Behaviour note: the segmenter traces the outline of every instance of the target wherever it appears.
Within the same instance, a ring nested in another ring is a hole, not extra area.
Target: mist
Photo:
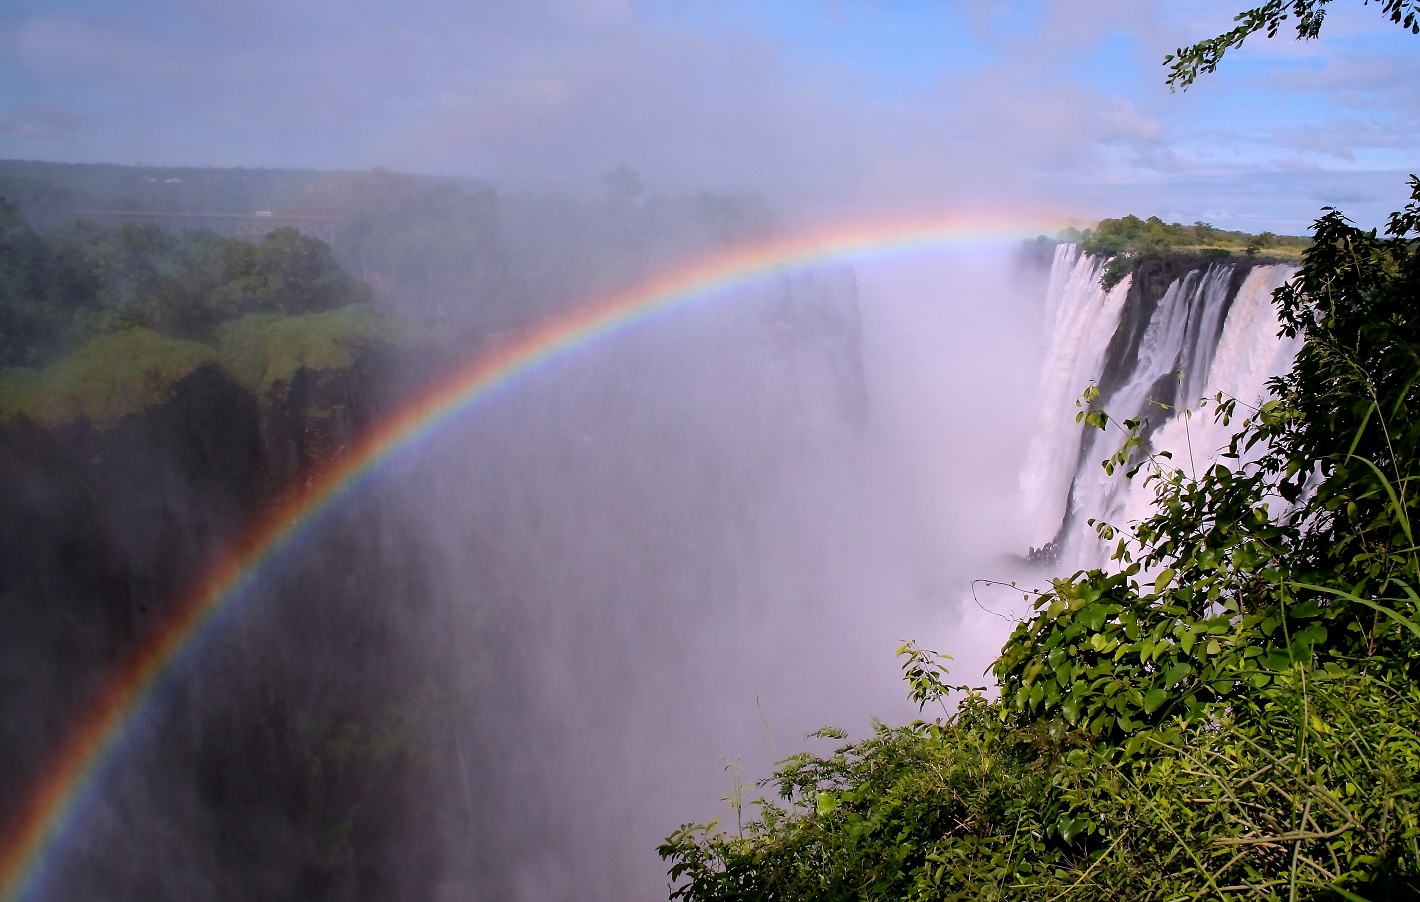
[[[101,772],[41,883],[41,898],[241,898],[243,894],[533,900],[659,898],[667,882],[654,848],[683,822],[749,819],[775,762],[817,743],[806,735],[830,724],[864,736],[875,718],[898,723],[914,718],[892,652],[909,638],[956,655],[961,679],[985,686],[984,672],[1010,623],[969,610],[973,577],[1017,577],[1026,534],[1016,487],[1032,417],[1040,285],[1020,276],[1014,247],[979,245],[967,249],[890,252],[858,262],[787,270],[574,350],[484,400],[384,466],[377,480],[339,502],[189,654]],[[191,489],[177,497],[192,511],[209,503]],[[380,858],[341,863],[355,849]]]
[[[1011,486],[1020,457],[1003,442],[962,443],[940,421],[972,422],[994,405],[1027,403],[1028,386],[1021,384],[1023,298],[976,289],[940,261],[897,261],[881,273],[815,272],[734,296],[572,360],[457,429],[421,468],[430,490],[412,492],[442,563],[434,568],[454,606],[478,580],[465,531],[503,563],[518,596],[509,643],[495,652],[501,677],[523,682],[476,708],[465,749],[492,785],[482,803],[498,813],[472,848],[491,851],[503,884],[491,890],[486,870],[471,870],[467,893],[534,899],[654,897],[666,884],[650,851],[683,821],[736,818],[725,798],[741,794],[746,818],[773,761],[804,747],[806,733],[829,724],[864,734],[870,717],[911,719],[892,652],[907,637],[954,645],[1000,644],[990,633],[967,637],[957,628],[968,574],[1013,545]],[[1018,344],[985,354],[913,343],[909,334],[932,320],[973,323],[972,336],[1013,332]],[[846,311],[833,330],[849,325],[856,280],[863,335],[861,376],[845,344],[813,330],[823,304]],[[993,402],[973,397],[991,386]]]
[[[829,724],[853,735],[914,718],[893,651],[907,639],[953,656],[952,678],[982,687],[1021,596],[979,581],[1037,580],[1023,557],[1041,532],[1020,496],[1042,386],[1044,275],[1008,240],[973,239],[795,266],[725,289],[558,355],[441,424],[329,510],[182,659],[103,764],[30,889],[36,899],[662,899],[667,881],[655,847],[684,822],[749,820],[777,760],[832,742],[808,735]],[[331,252],[405,342],[360,361],[348,383],[293,376],[280,403],[291,418],[289,482],[301,481],[461,363],[602,295],[775,238],[899,216],[1021,223],[1020,237],[1124,212],[1295,234],[1328,202],[1370,225],[1388,209],[1416,138],[1413,58],[1338,9],[1340,40],[1324,49],[1267,46],[1210,92],[1170,95],[1157,62],[1175,47],[1228,27],[1230,4],[1104,3],[783,5],[547,0],[531,3],[210,4],[149,0],[124,7],[25,0],[0,13],[0,187],[38,229],[60,228],[75,208],[324,213],[343,221]],[[116,660],[151,636],[165,609],[271,500],[245,468],[257,453],[201,437],[201,463],[228,475],[210,478],[168,445],[191,439],[192,426],[175,415],[122,433],[135,464],[106,482],[89,477],[112,448],[79,428],[63,479],[43,477],[49,439],[17,431],[0,472],[17,489],[0,594],[8,624],[4,802],[18,802]],[[238,400],[236,422],[270,439],[256,401]],[[25,608],[59,596],[93,621]],[[1359,85],[1368,65],[1390,73],[1382,89]],[[111,489],[124,516],[95,519]],[[43,163],[93,164],[59,178]],[[1353,134],[1343,152],[1318,136]]]

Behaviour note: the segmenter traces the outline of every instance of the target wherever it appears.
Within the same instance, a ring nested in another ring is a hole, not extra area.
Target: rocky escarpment
[[[1071,542],[1079,554],[1093,553],[1098,546],[1089,524],[1101,521],[1120,526],[1140,517],[1152,496],[1146,482],[1114,479],[1098,464],[1118,452],[1120,439],[1110,431],[1082,430],[1064,402],[1092,383],[1099,391],[1093,403],[1115,422],[1135,420],[1144,443],[1124,469],[1129,470],[1148,451],[1166,452],[1192,465],[1211,460],[1228,436],[1215,433],[1211,415],[1191,420],[1188,411],[1201,410],[1219,394],[1255,405],[1267,393],[1266,380],[1290,365],[1292,346],[1281,340],[1271,296],[1295,271],[1294,266],[1265,259],[1214,253],[1168,253],[1128,259],[1127,282],[1107,286],[1108,261],[1082,253],[1078,245],[1063,245],[1056,251],[1049,300],[1054,331],[1045,370],[1047,399],[1023,483],[1042,523],[1059,524],[1052,538],[1031,556],[1051,559]]]
[[[0,425],[0,490],[9,501],[1,512],[0,593],[22,593],[34,604],[49,608],[73,593],[98,598],[113,611],[105,617],[121,642],[143,638],[152,619],[161,616],[160,599],[171,599],[191,579],[208,555],[263,506],[344,453],[372,420],[382,403],[372,375],[379,362],[364,357],[344,370],[300,370],[259,398],[215,366],[203,366],[173,385],[168,400],[102,428],[80,419],[48,428],[19,417]]]
[[[1224,270],[1227,283],[1216,322],[1219,328],[1226,317],[1227,310],[1241,286],[1258,262],[1250,259],[1226,258],[1197,254],[1173,253],[1139,258],[1130,272],[1131,280],[1118,325],[1108,346],[1098,385],[1102,396],[1108,397],[1121,387],[1133,370],[1144,335],[1169,287],[1191,278],[1196,281],[1216,269]],[[1217,334],[1202,339],[1209,342],[1217,341]]]
[[[348,369],[299,370],[290,378],[277,383],[261,400],[255,437],[262,498],[277,497],[291,487],[306,483],[321,467],[343,455],[389,403],[380,392],[375,374],[387,366],[388,361],[368,353]]]
[[[270,503],[343,454],[400,394],[388,372],[395,362],[368,352],[346,369],[300,370],[259,397],[215,365],[201,366],[173,385],[166,400],[101,427],[80,418],[49,427],[18,416],[0,424],[0,631],[0,812],[18,811],[56,749],[116,669],[149,639],[210,562]],[[393,684],[320,694],[309,689],[316,675],[295,673],[269,636],[228,650],[241,661],[184,686],[191,711],[186,739],[168,748],[174,783],[199,786],[216,849],[246,831],[245,853],[205,868],[240,885],[265,841],[255,810],[316,842],[287,870],[309,899],[391,879],[375,862],[391,848],[385,831],[418,835],[401,803],[407,782],[420,776],[408,756],[386,754],[376,763],[345,760],[340,777],[311,783],[310,772],[330,731],[360,719],[355,697],[395,698],[405,687]],[[276,634],[298,645],[316,634],[337,643],[388,634],[371,603],[381,591],[376,576],[365,575],[368,593],[301,588],[304,611],[277,612]],[[351,843],[367,847],[365,872],[354,870],[347,855]],[[356,788],[372,815],[351,821]],[[346,822],[355,826],[331,841],[329,830]],[[339,606],[375,611],[362,621]],[[299,842],[277,846],[289,858]],[[366,788],[378,782],[388,800]],[[260,897],[264,883],[246,887]]]

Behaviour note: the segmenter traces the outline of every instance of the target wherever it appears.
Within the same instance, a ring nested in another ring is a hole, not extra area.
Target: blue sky
[[[601,173],[625,161],[657,190],[757,190],[806,215],[861,210],[1006,208],[1094,217],[1132,211],[1240,227],[1300,230],[1324,203],[1339,206],[1372,225],[1403,197],[1404,174],[1420,167],[1420,40],[1383,20],[1376,4],[1337,0],[1319,42],[1255,38],[1191,90],[1172,94],[1163,84],[1162,56],[1177,46],[1225,30],[1242,3],[1133,0],[450,0],[259,0],[233,5],[204,0],[10,0],[0,12],[0,157],[88,162],[395,169],[480,176],[515,185],[594,187]]]

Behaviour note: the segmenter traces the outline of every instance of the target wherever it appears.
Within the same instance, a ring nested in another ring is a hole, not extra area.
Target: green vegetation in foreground
[[[923,707],[967,691],[957,713],[899,728],[878,727],[868,740],[786,760],[771,781],[778,799],[759,802],[759,818],[729,834],[712,825],[686,825],[661,847],[679,900],[996,899],[1048,900],[1313,899],[1420,899],[1420,550],[1414,527],[1420,508],[1420,281],[1420,179],[1411,178],[1411,201],[1382,236],[1356,228],[1334,210],[1318,219],[1298,276],[1274,295],[1286,332],[1306,339],[1290,372],[1272,383],[1274,398],[1253,411],[1220,396],[1213,413],[1236,428],[1225,465],[1195,475],[1145,451],[1140,422],[1113,423],[1089,390],[1079,418],[1092,428],[1121,428],[1121,451],[1104,464],[1153,485],[1154,512],[1127,532],[1096,523],[1102,541],[1113,541],[1116,573],[1093,569],[1055,580],[1035,601],[1036,615],[1012,633],[993,669],[1002,689],[999,701],[946,683],[942,659],[909,645],[901,649],[912,696]]]
[[[1081,231],[1070,229],[1061,234],[1062,239],[1079,243],[1084,253],[1109,258],[1100,284],[1107,290],[1113,288],[1130,272],[1139,258],[1173,253],[1227,259],[1237,254],[1247,258],[1273,262],[1299,262],[1311,241],[1309,237],[1279,236],[1267,231],[1255,235],[1244,232],[1223,230],[1202,222],[1186,225],[1178,223],[1165,223],[1156,216],[1144,220],[1130,214],[1120,218],[1102,220],[1092,229]]]

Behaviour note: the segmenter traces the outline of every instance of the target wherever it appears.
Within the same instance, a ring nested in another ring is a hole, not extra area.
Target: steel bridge
[[[320,239],[333,246],[341,217],[323,215],[289,214],[260,211],[249,213],[204,213],[177,211],[143,210],[76,210],[76,215],[100,222],[113,223],[140,223],[153,224],[171,232],[189,229],[204,229],[235,237],[259,238],[277,228],[293,228],[308,236]]]

